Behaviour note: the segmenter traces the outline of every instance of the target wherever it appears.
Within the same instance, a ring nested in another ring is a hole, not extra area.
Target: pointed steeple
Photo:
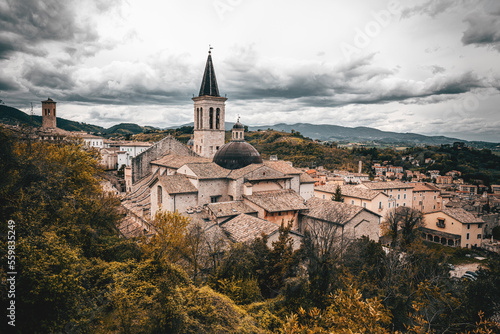
[[[219,93],[213,65],[211,55],[210,47],[207,61],[200,90],[199,96],[209,96],[220,97]]]

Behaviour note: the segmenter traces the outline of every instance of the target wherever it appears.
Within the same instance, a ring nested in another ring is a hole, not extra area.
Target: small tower
[[[239,116],[237,122],[233,125],[232,132],[232,138],[231,136],[232,141],[243,141],[244,139],[244,130],[245,132],[244,126],[240,123],[239,118]]]
[[[46,129],[51,128],[56,128],[56,102],[54,101],[50,98],[46,99],[48,100],[42,101],[42,128]]]
[[[199,95],[193,98],[194,104],[194,128],[193,151],[203,157],[212,158],[219,148],[225,144],[225,101],[228,99],[220,96],[219,93],[210,50],[208,56]]]

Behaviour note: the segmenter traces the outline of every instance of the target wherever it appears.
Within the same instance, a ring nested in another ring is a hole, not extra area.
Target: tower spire
[[[208,56],[205,69],[201,86],[199,96],[211,96],[220,97],[217,84],[215,73],[214,69],[211,55],[211,51],[213,48],[209,46]]]

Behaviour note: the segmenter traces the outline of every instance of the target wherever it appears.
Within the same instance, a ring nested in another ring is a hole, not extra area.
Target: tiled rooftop
[[[159,177],[159,181],[164,188],[166,192],[170,194],[191,193],[196,193],[197,191],[196,187],[192,184],[186,176],[181,174],[176,174],[172,175],[163,175]]]
[[[476,217],[471,213],[461,208],[447,208],[440,211],[442,212],[459,221],[459,222],[468,224],[471,223],[484,223],[484,220],[480,218]]]
[[[365,209],[359,206],[352,205],[340,202],[336,202],[331,200],[321,199],[316,197],[312,197],[306,201],[306,204],[309,209],[310,210],[303,215],[305,216],[337,224],[342,225],[346,224],[348,222],[358,214]]]
[[[275,224],[263,219],[244,214],[241,214],[237,216],[221,225],[221,228],[225,231],[231,241],[236,242],[247,242],[252,241],[261,236],[263,232],[268,235],[275,233],[279,229],[278,225]]]
[[[415,192],[416,191],[439,191],[439,189],[433,185],[426,183],[416,182],[408,183],[408,185],[414,186],[413,187],[413,191]]]
[[[287,162],[282,160],[275,161],[271,161],[267,160],[263,162],[265,166],[271,167],[272,168],[282,173],[288,175],[295,174],[299,174],[302,172],[297,169]]]
[[[363,183],[363,186],[373,190],[395,189],[412,188],[412,186],[411,185],[396,181],[392,181],[388,182],[371,182]]]
[[[254,203],[268,212],[292,211],[295,210],[303,210],[308,209],[304,203],[304,199],[298,194],[294,191],[290,189],[287,190],[278,190],[258,192],[251,195],[244,195],[244,198],[253,203]]]
[[[343,185],[345,186],[340,186],[342,195],[350,197],[358,198],[368,200],[372,200],[382,192],[380,191],[374,190],[352,185]],[[316,190],[326,192],[333,194],[336,192],[337,186],[336,184],[327,184],[325,185],[319,186],[315,188]]]
[[[183,156],[175,154],[168,154],[157,160],[151,162],[151,164],[177,169],[184,165],[189,163],[202,162],[211,162],[211,159],[201,157],[193,156]]]
[[[301,175],[300,173],[300,183],[315,183],[316,181],[310,176],[306,173],[302,173]]]
[[[250,213],[254,213],[257,211],[245,205],[242,201],[234,201],[230,202],[211,203],[207,205],[208,210],[212,212],[217,218],[238,215],[243,213],[247,214]]]
[[[196,176],[200,179],[211,179],[226,178],[230,171],[220,166],[215,163],[211,162],[205,163],[202,162],[198,163],[189,163],[185,165],[193,171]]]

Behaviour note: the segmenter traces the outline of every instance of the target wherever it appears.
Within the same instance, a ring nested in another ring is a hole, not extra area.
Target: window
[[[469,240],[470,238],[470,233],[467,233],[466,236],[466,240]]]
[[[213,108],[210,108],[209,111],[209,128],[212,129],[214,128],[214,112]]]
[[[366,203],[363,203],[363,207],[366,208]]]
[[[388,203],[388,208],[392,207],[391,206],[391,203]]]
[[[161,206],[162,202],[162,187],[160,186],[158,186],[157,191],[157,202],[158,206]]]
[[[219,196],[211,196],[211,203],[217,203]]]
[[[354,205],[354,200],[351,200],[351,204]]]
[[[323,199],[325,199],[325,195],[323,193]]]
[[[400,200],[400,194],[398,194],[398,200]]]
[[[403,199],[406,199],[406,194],[404,194],[403,197]]]
[[[482,237],[481,233],[480,235],[479,233],[477,236],[477,239],[481,239]]]
[[[445,226],[445,220],[443,219],[438,219],[437,223],[436,221],[436,226],[442,228],[446,227]]]
[[[199,127],[200,115],[200,111],[198,107],[196,110],[196,117],[195,128],[199,128],[200,126]]]
[[[220,129],[220,110],[218,107],[216,110],[216,129]]]
[[[382,209],[382,202],[379,202],[379,209]]]
[[[203,128],[203,108],[200,108],[199,126],[199,128]]]
[[[467,224],[467,229],[469,230],[471,225],[469,224]]]
[[[478,224],[478,227],[479,229],[482,228],[482,223]]]

